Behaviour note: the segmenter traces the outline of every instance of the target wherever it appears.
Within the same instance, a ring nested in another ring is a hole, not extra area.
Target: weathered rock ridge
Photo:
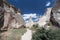
[[[51,17],[50,16],[50,21],[54,26],[59,27],[60,27],[60,0],[56,0],[53,7],[50,15]]]
[[[0,30],[6,30],[15,28],[19,28],[26,25],[25,24],[25,23],[23,18],[21,14],[21,12],[18,8],[18,11],[13,5],[6,3],[8,2],[3,1],[2,4],[0,1],[1,4],[0,5],[4,5],[2,6],[4,7],[0,6],[1,11],[0,9],[0,16],[2,16],[0,19],[3,21],[0,21]],[[4,11],[3,12],[3,10],[4,10]],[[1,26],[1,24],[2,24],[2,25]]]
[[[3,0],[0,0],[0,30],[4,24],[4,13],[3,4]]]

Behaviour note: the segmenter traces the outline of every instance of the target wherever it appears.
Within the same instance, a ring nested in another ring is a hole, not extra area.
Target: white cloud
[[[38,18],[37,18],[33,21],[38,21]]]
[[[50,6],[51,2],[47,2],[46,6]]]
[[[24,22],[28,23],[28,19],[27,21]]]
[[[30,16],[33,18],[37,18],[36,13],[32,13],[34,14],[31,13],[29,14],[23,14],[24,21],[25,20],[30,18]]]

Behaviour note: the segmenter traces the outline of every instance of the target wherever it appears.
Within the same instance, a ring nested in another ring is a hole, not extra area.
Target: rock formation
[[[54,26],[59,27],[60,27],[60,0],[56,0],[54,6],[53,6],[50,16],[51,14],[50,21]]]
[[[0,0],[0,29],[1,29],[3,26],[4,25],[4,9],[3,9],[3,0]],[[0,30],[1,31],[1,30]]]
[[[45,25],[49,22],[50,18],[50,13],[52,9],[52,7],[49,8],[48,7],[44,15],[40,17],[39,17],[37,22],[33,22],[32,17],[29,18],[29,22],[27,24],[26,22],[26,27],[27,27],[31,28],[33,25],[38,24],[40,28],[41,27],[45,27],[43,26]]]
[[[0,19],[3,21],[3,25],[1,26],[1,30],[5,30],[15,28],[20,28],[21,26],[25,26],[25,23],[23,18],[21,14],[21,11],[16,9],[13,5],[6,3],[8,2],[3,1],[3,7],[4,11],[3,15],[4,13],[3,17],[4,15],[3,19]],[[3,20],[4,18],[4,22]],[[1,21],[0,23],[2,23]],[[2,11],[1,10],[1,12],[2,12]]]
[[[29,21],[30,22],[26,23],[26,27],[32,28],[30,27],[32,27],[34,23],[31,16],[30,15]]]
[[[47,24],[47,22],[49,22],[50,17],[50,13],[52,8],[47,8],[47,9],[45,13],[41,18],[40,16],[38,23],[40,27],[45,26],[43,25]]]

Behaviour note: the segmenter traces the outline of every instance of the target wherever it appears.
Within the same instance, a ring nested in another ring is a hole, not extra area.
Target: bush
[[[60,40],[60,31],[56,30],[46,30],[43,28],[41,29],[37,29],[35,33],[33,33],[32,38],[32,40]]]
[[[31,27],[35,28],[38,28],[38,24],[35,24]]]
[[[34,31],[38,28],[38,24],[34,24],[30,29]]]

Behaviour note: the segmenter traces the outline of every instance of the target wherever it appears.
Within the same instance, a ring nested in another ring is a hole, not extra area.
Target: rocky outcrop
[[[3,3],[4,15],[3,14],[4,18],[3,19],[0,20],[3,20],[4,19],[3,24],[3,26],[1,26],[1,30],[6,30],[14,28],[19,28],[26,25],[25,24],[25,23],[23,18],[21,14],[21,11],[16,9],[13,5],[6,3],[8,2],[3,1]],[[1,21],[1,23],[2,23],[2,22]]]
[[[50,20],[50,21],[54,26],[59,27],[60,27],[60,5],[59,7],[60,3],[60,0],[56,0],[51,12],[50,17],[51,15]]]
[[[60,0],[55,0],[55,2],[52,9],[53,12],[57,12],[60,8]]]
[[[0,29],[1,29],[3,26],[4,25],[4,9],[3,9],[3,0],[0,0]],[[1,30],[0,30],[1,31]]]
[[[31,16],[30,15],[29,21],[30,22],[26,23],[26,27],[32,28],[30,27],[32,27],[34,23]]]
[[[55,19],[53,15],[53,12],[51,11],[50,17],[51,15],[50,20],[50,21],[52,24],[53,25],[56,27],[60,27],[60,25]]]
[[[47,8],[46,13],[41,17],[39,19],[38,23],[40,27],[44,27],[44,25],[46,25],[49,21],[50,17],[50,13],[52,8],[50,7],[51,8]]]
[[[43,27],[49,22],[50,18],[50,14],[52,7],[48,8],[47,7],[45,14],[37,19],[39,20],[35,22],[33,22],[32,17],[29,18],[29,22],[27,24],[26,22],[26,27],[30,27],[30,28],[34,25],[38,24],[39,27]]]

